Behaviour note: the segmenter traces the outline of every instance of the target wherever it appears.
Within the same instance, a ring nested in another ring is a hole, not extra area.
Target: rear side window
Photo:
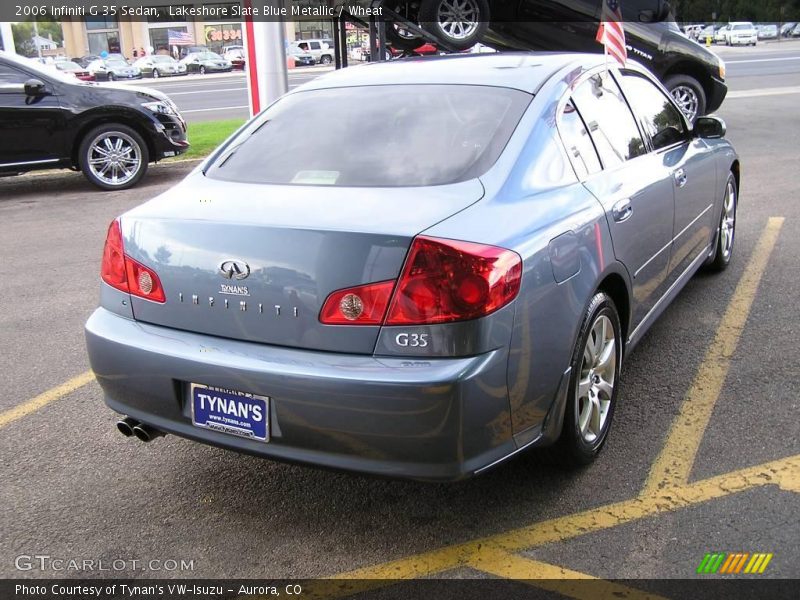
[[[610,168],[643,154],[646,150],[636,122],[616,82],[607,74],[597,74],[578,86],[573,95],[573,102],[584,119],[605,168]]]
[[[386,85],[314,90],[286,95],[238,135],[229,148],[206,172],[209,177],[231,181],[276,184],[391,187],[441,185],[474,178],[486,171],[499,157],[532,97],[524,92],[507,88],[465,85]]]
[[[640,116],[644,126],[648,132],[656,150],[661,149],[685,140],[687,132],[683,118],[679,112],[663,92],[650,81],[641,76],[633,74],[624,74],[623,81],[627,96],[631,104]]]
[[[568,100],[561,113],[558,126],[560,134],[570,159],[579,177],[583,178],[601,170],[601,165],[592,141],[584,122],[572,102]]]

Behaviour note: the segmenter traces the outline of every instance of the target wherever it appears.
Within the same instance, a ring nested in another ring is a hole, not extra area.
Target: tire
[[[199,68],[199,72],[201,75],[205,75],[206,71],[206,70],[205,66],[200,66]]]
[[[321,64],[326,65],[328,65],[332,63],[332,57],[329,55],[322,55],[320,59]]]
[[[408,51],[413,50],[424,44],[425,40],[420,36],[404,30],[400,26],[400,30],[392,21],[387,21],[385,29],[386,38],[391,46],[401,51]],[[385,0],[382,6],[394,11],[415,24],[419,22],[419,3],[414,1],[410,2],[401,0]]]
[[[113,73],[109,72],[107,75],[107,81],[112,82],[115,80],[115,77]]]
[[[697,117],[705,114],[707,104],[706,95],[702,85],[693,76],[681,74],[676,74],[666,78],[664,85],[690,122],[694,122]]]
[[[609,432],[618,396],[622,349],[621,328],[617,309],[611,297],[603,292],[597,292],[592,298],[585,312],[571,362],[572,371],[562,431],[556,443],[545,451],[548,457],[565,466],[576,467],[587,465],[595,460],[605,443]],[[601,360],[605,361],[601,369],[598,365]],[[602,344],[597,342],[602,335]],[[594,350],[600,355],[591,355]],[[613,347],[608,346],[613,339]]]
[[[78,152],[80,169],[89,182],[104,190],[124,190],[136,185],[146,173],[149,161],[149,153],[147,145],[139,133],[130,127],[122,124],[110,123],[96,127],[86,134],[81,142]],[[108,159],[104,153],[112,153]],[[120,140],[119,147],[116,143]]]
[[[422,0],[419,11],[419,20],[421,27],[438,38],[450,49],[457,51],[462,51],[471,47],[481,40],[488,27],[489,17],[489,5],[488,0]],[[453,11],[461,11],[460,19],[452,20]]]
[[[155,78],[159,78],[160,76],[158,69],[154,69],[152,72],[152,77]]]
[[[707,270],[719,272],[727,268],[731,260],[734,247],[736,223],[736,212],[738,204],[738,189],[734,175],[730,173],[727,180],[724,193],[722,207],[713,252],[703,265]]]

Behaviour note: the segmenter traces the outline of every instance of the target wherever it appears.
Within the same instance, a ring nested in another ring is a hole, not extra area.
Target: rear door
[[[603,205],[610,228],[616,258],[628,269],[633,287],[632,317],[631,330],[643,319],[663,292],[668,273],[674,214],[672,169],[662,156],[649,152],[638,125],[618,85],[608,72],[602,71],[593,75],[578,85],[572,95],[572,103],[577,110],[600,159],[601,169],[587,174],[584,184]]]
[[[36,76],[6,62],[0,62],[0,131],[2,135],[0,146],[0,167],[17,166],[55,162],[64,156],[64,115],[52,84],[46,81],[48,94],[31,98],[25,94],[24,83]]]
[[[713,208],[715,200],[716,180],[716,168],[712,150],[702,139],[692,137],[686,120],[670,98],[650,79],[639,73],[627,71],[622,74],[622,82],[627,99],[634,110],[654,152],[671,171],[675,198],[675,213],[673,229],[673,243],[668,280],[671,285],[699,254],[705,250],[710,239],[715,220]]]

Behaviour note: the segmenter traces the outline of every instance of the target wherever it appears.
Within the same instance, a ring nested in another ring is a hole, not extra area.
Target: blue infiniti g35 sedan
[[[102,259],[101,305],[85,325],[90,361],[110,408],[124,415],[118,429],[146,441],[167,433],[259,456],[391,476],[451,480],[477,474],[528,448],[550,446],[549,453],[568,465],[587,464],[598,455],[608,436],[619,391],[621,361],[699,268],[724,269],[732,257],[739,184],[739,160],[718,117],[701,117],[692,126],[656,79],[639,65],[606,68],[602,55],[503,53],[410,59],[350,68],[324,75],[287,94],[245,125],[177,186],[111,222]]]

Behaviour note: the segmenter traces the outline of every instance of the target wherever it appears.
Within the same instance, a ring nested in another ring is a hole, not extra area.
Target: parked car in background
[[[729,45],[756,45],[758,40],[758,33],[752,22],[733,22],[729,24],[729,28],[726,34],[726,43]]]
[[[166,433],[256,456],[397,477],[452,481],[482,473],[527,448],[550,446],[553,459],[576,468],[594,461],[608,437],[620,392],[622,362],[701,267],[724,270],[734,254],[740,164],[720,118],[703,116],[692,127],[655,77],[633,60],[621,71],[597,54],[497,53],[402,60],[336,71],[291,91],[247,124],[173,188],[110,223],[101,265],[101,305],[85,324],[89,363],[109,407],[122,415],[119,432],[147,441]],[[346,152],[342,131],[381,132],[360,137],[361,153]],[[615,448],[615,462],[628,463],[624,443]]]
[[[100,59],[100,56],[91,54],[80,57],[72,58],[71,60],[79,65],[84,68],[87,68],[90,63],[96,60]]]
[[[711,38],[712,43],[714,40],[716,31],[716,27],[713,25],[708,25],[703,28],[699,33],[697,41],[702,44],[706,44],[708,39]]]
[[[104,57],[100,56],[106,60],[115,61],[120,61],[129,65],[133,64],[122,54],[120,53],[111,53]]]
[[[303,50],[296,45],[290,44],[287,48],[287,54],[294,59],[295,66],[314,66],[316,62],[315,58],[308,52]]]
[[[712,51],[683,35],[669,12],[667,4],[659,0],[640,0],[636,2],[621,2],[629,58],[640,61],[660,78],[689,119],[715,111],[722,103],[727,93],[724,62]],[[499,50],[531,50],[603,53],[603,46],[596,41],[598,25],[594,12],[600,9],[599,0],[560,0],[544,3],[537,0],[494,0],[488,4],[493,12],[482,42]]]
[[[184,65],[189,73],[198,73],[203,74],[213,72],[228,72],[232,70],[232,62],[215,53],[210,51],[204,51],[187,54],[179,63]]]
[[[292,44],[304,51],[312,55],[317,63],[326,65],[331,64],[334,60],[334,42],[330,39],[305,39],[303,40],[298,40]]]
[[[233,46],[223,51],[223,58],[231,62],[232,68],[234,70],[244,70],[246,65],[246,54],[244,48],[240,46]]]
[[[790,37],[793,30],[797,24],[796,22],[787,22],[780,26],[779,35],[782,37]]]
[[[159,78],[163,76],[175,76],[188,74],[186,66],[180,63],[170,56],[160,55],[150,55],[139,59],[133,64],[141,71],[142,75],[146,77]]]
[[[227,45],[222,47],[220,54],[224,56],[227,53],[231,51],[240,51],[244,52],[245,50],[244,46],[242,45]]]
[[[54,65],[59,71],[70,74],[82,81],[94,81],[95,77],[89,70],[72,61],[67,60],[63,61],[56,61]]]
[[[188,46],[183,46],[179,47],[179,59],[185,58],[188,55],[194,53],[199,53],[208,52],[211,50],[205,45],[190,45]]]
[[[795,37],[800,37],[800,23],[797,23],[791,31],[790,36],[794,38]]]
[[[757,34],[759,40],[766,40],[777,39],[779,36],[779,32],[777,24],[762,24],[757,26]]]
[[[730,24],[726,24],[716,30],[714,37],[714,43],[721,44],[728,44],[728,33],[730,29]]]
[[[97,81],[110,81],[130,79],[142,79],[142,74],[139,68],[117,58],[113,59],[98,59],[90,63],[87,68]]]
[[[91,183],[105,190],[125,189],[134,185],[144,176],[149,163],[181,154],[189,148],[185,123],[172,101],[162,92],[137,86],[113,85],[98,85],[79,81],[73,76],[50,67],[45,67],[11,54],[0,52],[0,129],[3,141],[0,145],[0,174],[7,176],[40,169],[61,168],[80,170]]]

